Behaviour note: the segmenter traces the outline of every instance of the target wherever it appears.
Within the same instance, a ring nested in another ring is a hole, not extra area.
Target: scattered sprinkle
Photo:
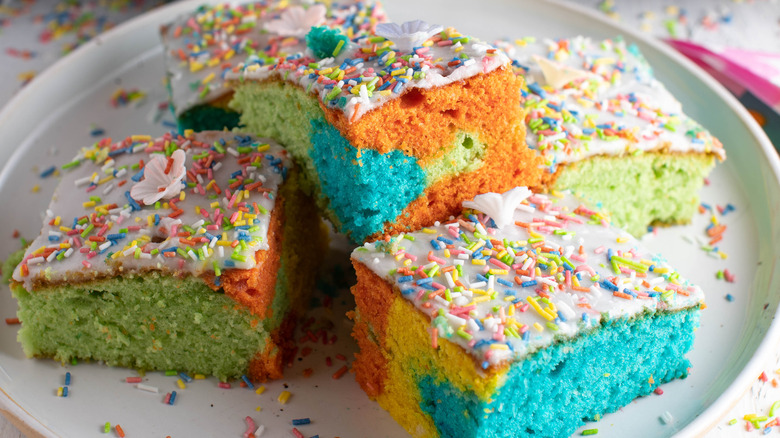
[[[112,95],[110,100],[111,106],[115,108],[122,107],[134,102],[138,104],[142,102],[147,93],[134,89],[128,91],[122,88],[118,88]]]
[[[345,365],[344,365],[335,372],[332,376],[333,379],[339,379],[348,371],[348,367]]]

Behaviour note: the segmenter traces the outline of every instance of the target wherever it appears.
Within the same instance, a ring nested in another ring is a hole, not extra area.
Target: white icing
[[[710,153],[721,159],[725,159],[725,152],[720,142],[696,122],[682,112],[681,105],[653,75],[652,69],[635,47],[628,46],[620,39],[594,42],[584,36],[570,39],[534,41],[526,40],[517,45],[506,43],[496,43],[512,57],[515,71],[526,79],[526,85],[522,102],[528,113],[527,144],[532,148],[539,150],[547,166],[572,162],[597,155],[619,155],[640,151],[651,151],[663,149],[673,152],[687,152]]]
[[[479,74],[488,73],[508,64],[509,60],[504,53],[475,39],[463,36],[452,30],[440,41],[438,35],[413,53],[399,52],[393,42],[376,43],[370,38],[363,38],[346,44],[336,57],[317,59],[310,50],[300,45],[299,58],[286,62],[262,66],[248,61],[240,72],[228,72],[225,77],[234,81],[234,86],[239,86],[243,80],[261,81],[272,78],[282,78],[318,95],[319,99],[328,107],[342,109],[346,118],[351,121],[357,120],[366,113],[399,96],[410,88],[426,89],[448,85]],[[340,80],[322,79],[329,68],[341,70],[341,66],[353,64],[356,69]],[[391,84],[383,90],[369,90],[366,86],[378,77]],[[359,57],[376,48],[377,44],[390,50],[361,61]],[[408,62],[396,62],[387,67],[386,62],[389,57],[391,52],[399,60],[401,56],[412,55]],[[335,87],[342,90],[333,97],[332,93]],[[468,42],[453,42],[463,38]],[[309,68],[310,64],[317,64],[317,68]],[[358,94],[351,92],[357,86]],[[339,99],[345,99],[342,107]],[[366,87],[365,94],[361,88]]]
[[[195,275],[227,269],[249,269],[255,265],[255,252],[268,248],[267,233],[277,191],[290,164],[286,151],[272,141],[226,132],[203,132],[186,138],[135,136],[117,143],[104,142],[83,150],[77,157],[79,166],[62,170],[62,178],[46,214],[41,232],[27,250],[23,262],[14,270],[13,279],[24,284],[28,290],[39,282],[79,281],[137,271],[156,270]],[[130,188],[142,175],[139,170],[129,168],[143,160],[148,168],[142,173],[147,178],[149,166],[162,163],[164,169],[167,159],[156,158],[173,145],[179,147],[172,155],[183,159],[182,167],[187,169],[186,182],[190,185],[175,198],[145,205],[131,199]],[[110,185],[115,188],[109,191],[99,190]],[[27,266],[28,274],[22,275],[22,266]],[[94,240],[94,249],[90,248],[90,238]]]
[[[322,21],[319,14],[324,10],[323,4],[317,3],[306,6],[305,10],[295,0],[291,2],[260,2],[250,3],[234,1],[230,4],[204,5],[192,13],[181,16],[163,28],[161,35],[163,40],[166,69],[169,83],[170,99],[177,117],[195,106],[214,101],[231,91],[225,85],[225,74],[248,59],[255,51],[264,51],[271,57],[285,57],[300,52],[305,45],[302,38],[309,29],[301,33],[302,25],[323,24],[329,27],[340,27],[346,33],[364,33],[375,23],[384,20],[384,13],[379,6],[353,1],[331,2]],[[238,27],[232,23],[233,17],[240,17]]]
[[[603,218],[583,207],[569,194],[560,200],[535,194],[515,210],[513,220],[518,222],[498,230],[488,227],[489,221],[483,217],[476,223],[463,217],[413,233],[393,237],[389,242],[382,241],[366,244],[353,252],[352,256],[401,291],[403,297],[429,317],[440,338],[446,338],[461,346],[486,366],[519,359],[539,349],[549,346],[559,337],[570,338],[601,324],[605,315],[614,318],[635,316],[645,311],[687,309],[703,303],[703,293],[699,287],[686,283],[660,256],[649,254],[639,241],[626,233],[602,224]],[[538,300],[539,312],[528,301],[540,299],[542,293],[549,296],[549,304]],[[475,255],[485,259],[485,264],[474,264]],[[418,273],[421,268],[431,280],[426,280]],[[509,245],[498,250],[492,242]],[[493,272],[487,279],[478,276],[486,273]],[[559,251],[559,256],[550,255],[552,250]],[[610,255],[617,266],[608,261]]]

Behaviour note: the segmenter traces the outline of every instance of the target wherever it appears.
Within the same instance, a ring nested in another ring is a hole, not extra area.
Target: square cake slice
[[[612,222],[637,236],[647,233],[648,226],[688,223],[699,207],[699,191],[716,162],[725,159],[725,151],[718,139],[684,112],[680,103],[655,77],[652,68],[637,47],[620,39],[596,41],[583,37],[569,39],[545,40],[525,39],[499,45],[511,55],[515,70],[525,81],[521,103],[526,112],[527,144],[542,157],[546,169],[545,186],[552,190],[570,189],[592,206],[598,205],[610,213]]]
[[[569,194],[562,199],[536,195],[521,186],[501,195],[489,192],[463,204],[471,208],[461,216],[414,233],[400,234],[358,247],[351,255],[359,280],[352,290],[356,300],[354,336],[360,348],[353,366],[360,386],[415,437],[568,437],[587,420],[614,411],[672,379],[686,377],[691,363],[684,357],[692,347],[704,296],[700,288],[684,280],[661,256],[650,254],[628,233],[609,227],[600,215],[584,207]]]
[[[242,129],[283,142],[306,176],[306,190],[313,194],[325,216],[355,242],[375,239],[388,233],[413,230],[457,213],[461,201],[485,192],[502,191],[518,185],[538,185],[541,177],[540,160],[526,147],[523,114],[519,105],[521,81],[513,74],[508,57],[492,46],[452,29],[417,20],[401,24],[379,22],[358,28],[326,25],[302,29],[294,17],[313,14],[314,5],[305,10],[297,5],[265,16],[268,42],[242,64],[225,75],[234,94],[230,106],[239,112]]]
[[[62,166],[62,178],[46,214],[40,235],[31,243],[13,274],[11,289],[19,304],[18,315],[22,323],[18,337],[27,356],[50,357],[65,362],[75,359],[101,360],[108,364],[146,370],[176,370],[226,379],[246,375],[254,381],[280,377],[294,324],[303,307],[327,239],[313,203],[298,190],[298,174],[284,149],[274,142],[225,131],[155,137],[136,135],[114,143],[108,137],[81,151],[73,161]]]

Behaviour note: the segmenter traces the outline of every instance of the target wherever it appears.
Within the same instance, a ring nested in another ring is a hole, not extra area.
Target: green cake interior
[[[19,339],[27,356],[51,356],[66,363],[74,358],[103,360],[108,364],[140,369],[174,370],[214,375],[221,379],[240,376],[245,373],[249,361],[258,351],[262,351],[269,340],[268,328],[279,324],[273,318],[261,320],[223,294],[214,292],[200,279],[191,277],[179,278],[152,272],[141,275],[131,275],[83,284],[52,286],[30,293],[18,284],[12,284],[12,292],[18,301],[18,315],[23,324],[19,332]]]
[[[248,131],[261,136],[273,138],[286,147],[302,171],[303,179],[301,186],[307,194],[315,194],[319,185],[318,174],[314,163],[308,152],[312,148],[311,135],[311,120],[324,120],[324,115],[315,97],[309,95],[296,87],[277,82],[268,82],[264,83],[248,83],[236,88],[230,105],[241,113],[240,123]],[[317,197],[318,205],[324,208],[323,200]]]
[[[423,167],[416,158],[396,149],[384,154],[372,149],[355,147],[334,127],[329,124],[316,96],[305,91],[298,86],[276,81],[257,82],[248,82],[236,87],[230,106],[240,112],[242,129],[261,136],[273,138],[285,145],[302,171],[303,177],[302,187],[307,194],[313,195],[320,210],[338,229],[357,243],[383,230],[386,223],[394,222],[409,204],[423,194],[427,187],[449,176],[472,172],[483,166],[486,147],[474,133],[458,132],[455,140],[441,155]]]
[[[28,356],[51,357],[66,363],[75,358],[101,360],[109,365],[148,370],[175,370],[196,374],[213,375],[222,380],[247,375],[251,360],[274,362],[290,350],[289,336],[296,320],[304,311],[327,241],[326,232],[310,199],[301,193],[297,171],[292,171],[279,190],[280,206],[283,210],[281,248],[270,257],[280,257],[269,314],[259,317],[220,291],[214,291],[200,278],[187,275],[173,276],[152,271],[87,282],[41,286],[32,292],[26,290],[22,283],[11,283],[11,290],[18,303],[18,317],[23,322],[17,337]],[[21,251],[10,256],[4,266],[5,272],[11,272],[25,254]]]
[[[643,153],[628,157],[613,157],[599,156],[567,165],[562,167],[553,185],[554,190],[570,189],[591,204],[610,212],[612,223],[639,237],[647,232],[647,224],[676,224],[688,222],[695,213],[699,203],[699,192],[707,176],[714,166],[715,160],[712,155],[685,154]]]

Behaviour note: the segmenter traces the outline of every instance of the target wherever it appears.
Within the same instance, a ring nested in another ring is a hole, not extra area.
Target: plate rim
[[[621,34],[649,46],[694,76],[735,113],[759,146],[761,155],[764,159],[776,182],[780,187],[780,157],[765,133],[743,105],[724,87],[697,65],[663,41],[610,19],[597,11],[566,0],[544,0],[549,4],[586,17]],[[178,15],[194,9],[196,5],[219,2],[219,0],[185,0],[153,9],[124,22],[93,38],[66,56],[59,59],[48,67],[29,84],[17,92],[12,97],[0,110],[0,126],[7,124],[6,120],[13,119],[14,111],[35,95],[42,86],[54,80],[59,72],[104,46],[113,44],[127,34],[131,34],[135,29],[151,26],[148,22],[166,22]],[[727,388],[699,415],[676,433],[684,436],[702,435],[716,426],[718,420],[740,400],[759,373],[780,340],[780,306],[778,306],[771,323],[754,353]],[[20,406],[4,389],[0,388],[0,411],[12,424],[28,433],[33,433],[37,436],[56,438],[60,436],[50,429],[37,417]],[[18,147],[0,166],[0,175],[4,174],[7,166],[24,150]]]
[[[608,19],[598,12],[582,5],[558,0],[545,0],[549,3],[581,13],[591,19],[605,23],[620,30],[623,34],[647,44],[687,70],[706,86],[734,111],[761,148],[761,153],[778,184],[780,184],[780,157],[767,135],[744,106],[721,84],[692,61],[658,38],[648,36],[619,22]],[[779,305],[762,340],[751,357],[728,387],[699,415],[677,432],[680,436],[700,436],[713,429],[724,414],[736,405],[749,388],[773,352],[773,348],[780,340],[780,307]]]

